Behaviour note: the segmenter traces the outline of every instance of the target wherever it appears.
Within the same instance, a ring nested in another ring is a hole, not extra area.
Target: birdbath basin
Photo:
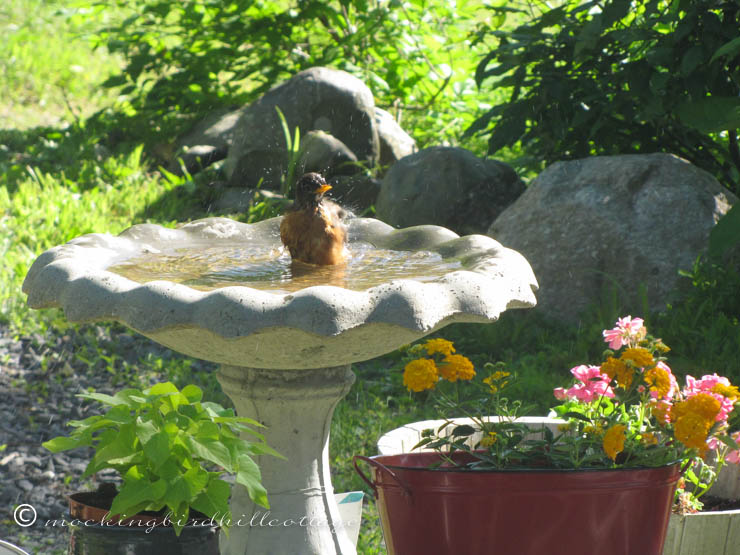
[[[220,364],[218,379],[240,415],[253,417],[266,425],[267,442],[287,457],[287,462],[263,456],[260,464],[271,507],[269,513],[253,505],[242,486],[234,486],[231,503],[234,522],[228,539],[222,538],[222,554],[350,554],[356,551],[340,526],[329,473],[328,437],[333,409],[355,380],[349,364],[377,357],[455,322],[494,322],[505,309],[534,307],[537,284],[527,260],[484,235],[461,236],[438,226],[420,226],[397,230],[375,219],[355,218],[348,223],[350,261],[346,266],[314,268],[292,265],[280,248],[279,217],[250,225],[223,218],[207,218],[172,229],[150,224],[135,225],[118,235],[88,234],[42,253],[30,268],[22,287],[32,308],[62,307],[68,319],[75,322],[114,320],[176,351]]]

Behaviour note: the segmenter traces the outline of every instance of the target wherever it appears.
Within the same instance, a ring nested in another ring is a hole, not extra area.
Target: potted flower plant
[[[125,389],[112,396],[98,393],[85,393],[78,397],[99,402],[109,407],[104,413],[68,423],[75,429],[70,435],[57,437],[44,443],[44,447],[54,452],[89,446],[95,451],[82,477],[88,477],[104,469],[114,469],[122,479],[120,488],[105,483],[97,492],[81,492],[70,496],[70,515],[73,521],[70,553],[103,554],[116,552],[137,553],[169,553],[218,554],[218,528],[227,531],[231,520],[228,503],[232,486],[222,478],[225,473],[233,474],[237,483],[245,487],[254,502],[268,508],[267,494],[261,484],[261,474],[252,456],[266,454],[279,455],[266,444],[262,435],[254,430],[261,425],[252,419],[235,416],[234,411],[214,403],[202,401],[203,392],[196,385],[188,385],[180,390],[171,382],[157,384],[145,390]],[[250,440],[241,439],[239,434],[249,434]]]
[[[552,410],[557,419],[535,431],[522,417],[524,411],[520,402],[509,400],[506,393],[514,377],[497,365],[488,365],[486,376],[475,381],[472,363],[454,351],[453,344],[438,338],[410,348],[404,371],[404,384],[415,393],[431,389],[443,417],[438,426],[422,433],[417,452],[355,458],[355,467],[375,491],[389,555],[438,552],[522,554],[661,554],[677,484],[682,474],[697,483],[679,495],[694,502],[711,483],[703,483],[699,469],[712,457],[715,469],[738,457],[737,411],[738,389],[721,376],[688,377],[680,388],[664,356],[669,349],[660,339],[649,336],[641,319],[625,317],[603,335],[609,346],[600,365],[580,365],[570,370],[576,381],[568,388],[557,388],[554,393],[560,404]],[[372,478],[366,477],[359,467],[360,460],[371,464]],[[449,416],[467,416],[464,421]],[[471,384],[460,388],[461,381]]]

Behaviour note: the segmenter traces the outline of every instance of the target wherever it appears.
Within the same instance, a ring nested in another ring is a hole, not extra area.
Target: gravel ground
[[[128,385],[125,379],[137,371],[137,363],[151,354],[171,360],[178,359],[178,355],[138,335],[133,335],[118,327],[83,326],[79,328],[28,337],[13,338],[6,328],[0,327],[0,392],[2,399],[0,406],[0,538],[18,546],[33,554],[51,555],[66,552],[68,537],[66,528],[49,522],[63,518],[67,511],[66,495],[85,489],[96,489],[93,480],[79,480],[86,466],[89,454],[81,449],[53,454],[42,447],[41,443],[53,437],[69,433],[66,422],[95,414],[100,405],[77,399],[76,394],[92,390],[104,393],[112,393]],[[23,528],[14,519],[14,513],[20,521],[33,518],[33,511],[20,508],[24,503],[32,506],[37,518],[32,525]],[[216,367],[204,362],[192,361],[192,370],[211,371]],[[115,475],[99,473],[97,479],[111,481]],[[113,374],[106,369],[109,363],[117,369]],[[153,375],[152,380],[160,380],[159,376]]]

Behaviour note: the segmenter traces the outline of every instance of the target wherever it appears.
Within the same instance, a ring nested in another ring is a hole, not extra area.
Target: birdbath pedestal
[[[412,263],[405,278],[402,267],[380,262],[381,278],[377,284],[351,282],[364,272],[350,265],[320,279],[335,285],[310,285],[286,292],[284,275],[263,291],[236,281],[202,289],[181,283],[186,276],[178,276],[177,259],[182,253],[218,249],[228,253],[257,246],[279,252],[279,217],[249,225],[223,218],[206,218],[172,229],[150,224],[135,225],[119,235],[89,234],[42,253],[28,272],[23,287],[32,308],[61,307],[72,322],[117,321],[175,351],[221,364],[218,380],[240,414],[264,423],[267,442],[287,459],[263,456],[258,460],[270,503],[269,511],[254,505],[241,485],[232,487],[232,524],[228,538],[222,533],[221,553],[232,555],[349,555],[357,552],[342,527],[331,483],[328,453],[328,438],[334,408],[355,381],[349,364],[380,356],[454,322],[494,322],[505,309],[533,307],[537,285],[530,266],[521,255],[482,235],[461,237],[439,226],[420,226],[397,230],[377,220],[357,218],[349,222],[349,248],[357,260],[381,249],[412,260],[431,255],[442,270],[436,275],[415,276]],[[131,279],[120,268],[131,262],[165,255],[161,278]]]

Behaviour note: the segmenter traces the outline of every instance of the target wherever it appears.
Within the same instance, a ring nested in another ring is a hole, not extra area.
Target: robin
[[[337,265],[346,261],[347,253],[345,245],[346,229],[342,221],[343,208],[324,198],[324,194],[332,188],[320,174],[314,172],[303,175],[297,184],[294,203],[284,216],[280,226],[281,242],[287,247],[293,260],[316,265]]]

